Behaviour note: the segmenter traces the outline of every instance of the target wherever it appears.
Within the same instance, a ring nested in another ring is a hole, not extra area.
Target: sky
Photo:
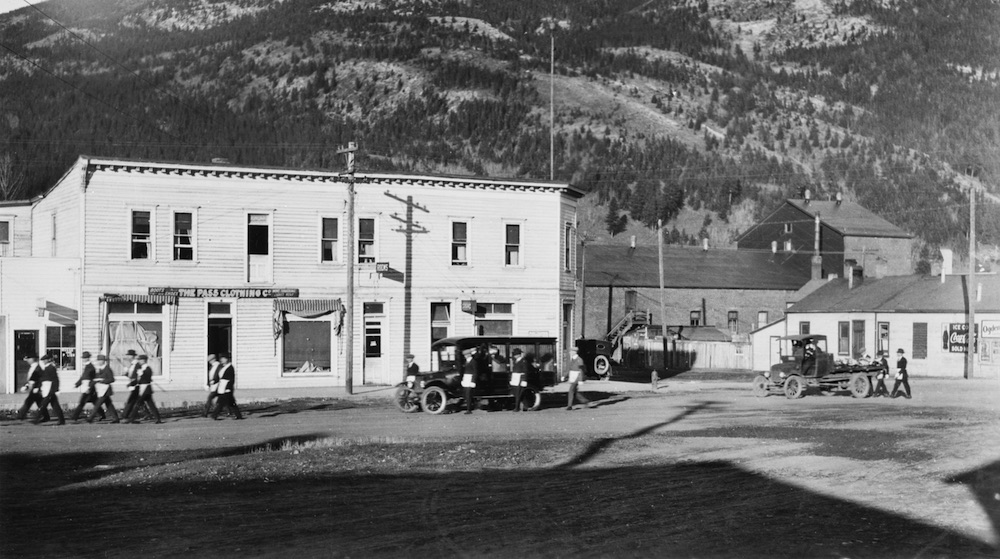
[[[15,10],[20,8],[27,7],[29,2],[33,4],[38,3],[45,0],[28,0],[28,3],[24,0],[0,0],[0,13],[4,13]]]

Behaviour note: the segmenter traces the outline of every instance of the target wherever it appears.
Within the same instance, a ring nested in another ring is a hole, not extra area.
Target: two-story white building
[[[16,210],[0,212],[30,231],[30,253],[4,257],[0,269],[0,343],[18,351],[4,351],[0,370],[7,393],[17,389],[17,353],[35,351],[60,354],[67,381],[76,374],[76,354],[106,352],[115,368],[122,368],[127,350],[148,354],[162,388],[191,389],[203,386],[207,353],[232,352],[241,388],[344,385],[346,334],[343,322],[348,281],[354,281],[353,384],[392,384],[403,379],[403,354],[412,352],[427,369],[431,341],[448,336],[486,334],[555,336],[564,350],[573,342],[576,204],[582,193],[567,184],[501,179],[370,173],[355,174],[354,278],[347,278],[348,178],[340,173],[208,164],[186,164],[81,157],[50,191]]]

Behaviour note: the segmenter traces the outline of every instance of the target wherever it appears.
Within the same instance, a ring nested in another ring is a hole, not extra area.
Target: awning
[[[336,314],[332,322],[335,332],[340,336],[343,316],[345,310],[340,299],[316,299],[280,298],[273,301],[273,332],[276,352],[277,341],[284,331],[285,313],[290,313],[301,318],[316,318],[332,313]]]
[[[166,294],[156,294],[152,295],[146,294],[105,294],[100,297],[100,302],[115,303],[125,302],[132,303],[169,304],[173,305],[177,303],[177,293],[168,293]]]

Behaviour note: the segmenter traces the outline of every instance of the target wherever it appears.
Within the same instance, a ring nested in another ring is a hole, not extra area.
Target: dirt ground
[[[0,557],[417,557],[1000,557],[1000,383],[983,381],[917,379],[914,399],[855,399],[844,393],[810,395],[798,400],[752,397],[749,384],[664,382],[659,392],[610,392],[599,382],[585,383],[585,394],[596,402],[594,409],[563,410],[565,394],[547,395],[543,409],[532,413],[402,414],[386,399],[301,400],[251,406],[248,420],[212,422],[189,410],[171,410],[163,424],[34,426],[7,419],[0,426]]]

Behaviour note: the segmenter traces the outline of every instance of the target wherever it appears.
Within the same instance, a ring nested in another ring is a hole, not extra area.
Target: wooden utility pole
[[[337,153],[346,155],[347,169],[344,174],[348,179],[347,236],[347,253],[346,257],[347,289],[345,309],[345,344],[345,387],[347,395],[353,394],[354,336],[354,292],[355,274],[354,235],[355,227],[354,220],[355,198],[355,163],[354,152],[358,150],[355,142],[349,142],[346,148],[339,148]]]
[[[550,181],[554,181],[554,91],[554,37],[555,23],[551,21],[550,26]]]
[[[665,330],[666,321],[664,297],[664,269],[663,244],[662,219],[658,219],[657,226],[658,255],[659,269],[659,302],[660,320],[663,331],[663,337],[666,338],[666,328]]]
[[[970,379],[974,378],[976,337],[975,334],[975,308],[977,292],[975,275],[976,271],[976,228],[975,224],[977,188],[970,181],[970,219],[969,242],[969,276],[967,286],[969,314],[968,318],[967,349],[967,359],[966,378]]]

